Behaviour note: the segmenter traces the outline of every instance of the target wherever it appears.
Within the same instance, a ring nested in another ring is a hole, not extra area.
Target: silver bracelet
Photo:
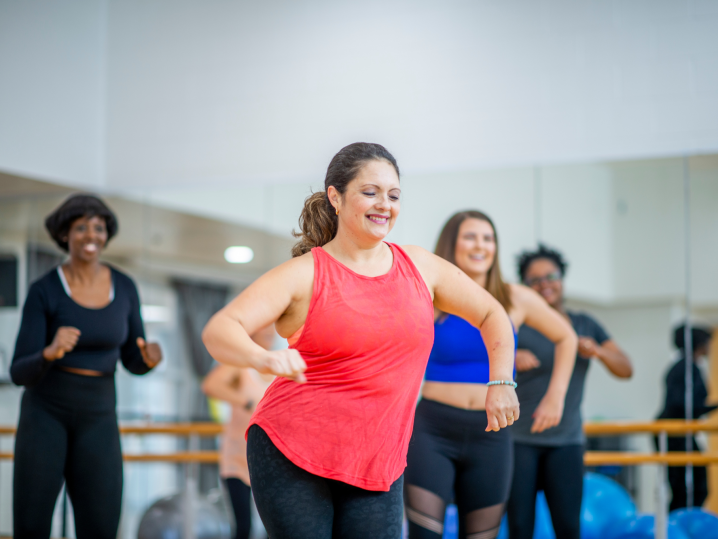
[[[512,386],[515,390],[517,387],[517,383],[513,381],[505,380],[499,380],[495,381],[490,381],[486,384],[487,386],[498,385],[505,385]]]

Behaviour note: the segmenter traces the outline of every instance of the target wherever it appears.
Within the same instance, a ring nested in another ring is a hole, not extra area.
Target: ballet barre
[[[656,539],[667,539],[668,498],[667,491],[667,466],[699,466],[718,465],[718,454],[709,454],[694,452],[667,452],[667,436],[676,436],[700,432],[718,432],[718,419],[688,421],[678,420],[603,422],[592,422],[584,424],[584,431],[587,436],[632,435],[655,435],[658,439],[659,450],[655,453],[600,451],[587,451],[584,456],[585,466],[617,465],[622,466],[657,465],[659,470],[658,497],[656,516]],[[189,508],[190,499],[196,495],[197,486],[196,466],[200,464],[215,464],[219,462],[219,451],[198,451],[199,438],[220,436],[224,429],[223,425],[209,422],[189,423],[159,423],[125,424],[120,426],[120,433],[125,436],[165,435],[189,438],[189,450],[167,453],[123,454],[125,462],[160,462],[182,464],[187,468],[186,494]],[[13,426],[0,426],[0,436],[13,436],[16,430]],[[9,452],[0,452],[0,460],[13,460],[13,454]],[[186,531],[192,530],[192,513],[186,515]]]

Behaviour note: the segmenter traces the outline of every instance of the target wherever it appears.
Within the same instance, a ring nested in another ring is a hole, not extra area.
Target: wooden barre
[[[180,463],[194,463],[215,464],[219,462],[219,451],[181,451],[176,453],[138,454],[123,454],[123,460],[127,462],[157,462]],[[13,460],[13,453],[0,453],[0,460]]]
[[[188,436],[195,435],[205,437],[210,437],[220,435],[224,432],[224,424],[206,422],[204,423],[178,423],[131,425],[120,425],[120,433],[124,435],[138,435],[159,434],[183,436]]]
[[[718,463],[718,454],[711,454],[671,452],[665,454],[653,453],[642,453],[595,451],[587,451],[584,456],[584,462],[586,466],[597,466],[608,465],[631,466],[649,464],[665,464],[669,466],[684,466],[689,463],[698,466],[705,466]],[[180,463],[194,463],[215,464],[219,462],[219,451],[186,451],[166,454],[124,454],[123,459],[127,462],[157,462]],[[0,453],[0,460],[12,460],[13,453]]]
[[[627,466],[649,464],[665,464],[669,466],[684,466],[688,464],[692,464],[698,466],[705,466],[713,464],[718,464],[718,454],[704,454],[696,452],[692,453],[676,452],[669,452],[664,454],[656,453],[641,453],[619,452],[597,451],[589,451],[584,454],[584,462],[586,466],[618,465]]]
[[[713,419],[688,421],[678,420],[663,420],[647,422],[626,421],[628,422],[585,423],[584,428],[585,435],[596,436],[626,434],[658,434],[663,431],[670,435],[678,435],[697,432],[718,432],[718,421]],[[217,423],[203,422],[201,423],[169,423],[125,425],[120,425],[120,433],[124,435],[163,435],[211,437],[221,435],[225,426]],[[16,431],[15,426],[0,426],[0,435],[14,435]]]
[[[658,434],[665,431],[668,435],[679,435],[698,432],[718,432],[718,422],[714,418],[709,420],[694,420],[690,421],[678,420],[660,420],[648,422],[629,421],[623,422],[605,422],[607,423],[593,422],[584,424],[584,433],[588,436],[596,436],[626,434]]]

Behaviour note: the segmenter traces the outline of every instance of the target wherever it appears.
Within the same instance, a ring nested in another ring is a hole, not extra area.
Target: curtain
[[[190,355],[193,371],[199,377],[204,377],[212,368],[214,361],[206,349],[201,339],[202,330],[212,316],[226,304],[229,287],[221,285],[202,283],[196,283],[175,279],[172,283],[174,289],[178,292],[181,321]]]
[[[172,281],[173,288],[177,290],[181,324],[189,352],[192,371],[196,378],[197,383],[193,385],[192,394],[186,397],[192,397],[193,404],[191,421],[210,421],[207,399],[201,390],[200,381],[213,367],[214,361],[206,349],[201,339],[201,334],[204,327],[211,317],[226,304],[229,292],[229,287],[220,285],[185,281],[176,279]],[[199,492],[206,492],[218,485],[219,479],[218,470],[215,465],[199,465]],[[207,450],[216,450],[217,446],[215,439],[202,437],[200,441],[200,449]]]

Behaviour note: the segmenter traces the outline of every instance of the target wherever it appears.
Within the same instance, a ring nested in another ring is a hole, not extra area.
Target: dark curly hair
[[[552,249],[541,243],[540,242],[536,251],[523,251],[518,257],[518,271],[521,282],[525,282],[526,272],[533,261],[540,259],[547,259],[554,263],[560,271],[562,277],[565,276],[568,264],[560,252]]]
[[[67,199],[45,219],[45,226],[52,238],[61,249],[66,252],[69,250],[67,236],[73,222],[80,218],[100,217],[105,220],[109,242],[111,238],[115,236],[118,230],[118,222],[116,216],[100,198],[90,194],[74,194]]]
[[[707,344],[711,340],[712,336],[711,328],[703,326],[692,326],[691,331],[692,349],[695,350]],[[686,328],[684,324],[674,329],[674,333],[673,337],[675,347],[685,352],[685,332]]]
[[[300,240],[292,247],[292,256],[297,257],[309,252],[313,247],[322,246],[332,240],[336,235],[338,227],[338,220],[336,212],[328,198],[327,191],[330,186],[334,186],[340,194],[344,194],[347,186],[358,174],[363,166],[368,162],[374,160],[384,161],[390,164],[400,177],[399,168],[395,159],[387,149],[379,144],[359,142],[344,147],[334,156],[329,165],[325,176],[324,191],[314,193],[306,198],[299,220],[300,231],[292,230],[292,235]]]

